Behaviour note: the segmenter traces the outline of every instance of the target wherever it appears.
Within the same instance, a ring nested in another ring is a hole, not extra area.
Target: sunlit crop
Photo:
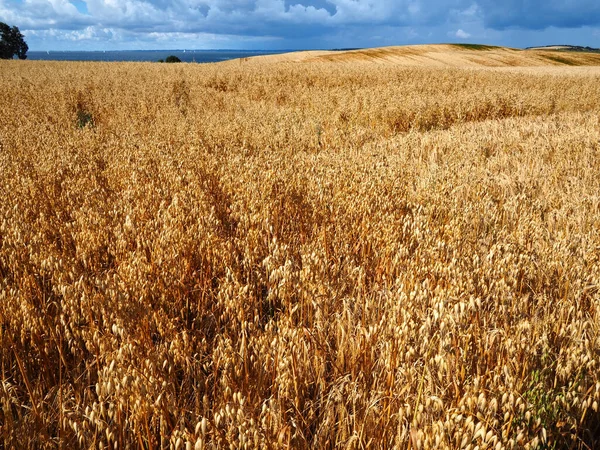
[[[595,448],[600,442],[600,69],[567,67],[519,70],[406,67],[348,62],[258,62],[220,64],[72,63],[5,61],[0,64],[0,448],[283,448],[414,449]]]

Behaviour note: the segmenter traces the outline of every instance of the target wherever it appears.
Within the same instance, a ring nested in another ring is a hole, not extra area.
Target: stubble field
[[[498,69],[416,67],[325,61],[191,64],[0,62],[0,391],[0,446],[7,448],[287,448],[410,449],[594,448],[600,441],[600,68],[558,67]]]

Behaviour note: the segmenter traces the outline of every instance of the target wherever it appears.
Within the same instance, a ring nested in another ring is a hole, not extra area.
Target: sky
[[[62,50],[261,49],[278,50],[347,48],[458,42],[499,45],[521,48],[540,45],[565,44],[600,47],[600,0],[364,0],[0,0],[0,22],[18,26],[31,50]]]

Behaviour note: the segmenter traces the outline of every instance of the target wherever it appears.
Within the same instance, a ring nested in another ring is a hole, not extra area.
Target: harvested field
[[[360,59],[367,51],[270,57],[216,64],[89,63],[1,61],[0,134],[0,446],[7,448],[373,448],[425,449],[596,448],[600,440],[600,67],[569,67],[533,54],[536,64],[490,69],[500,58],[519,58],[510,50],[441,47],[433,65],[455,58],[460,63],[430,67],[419,49],[404,49],[415,60],[410,68],[380,50],[385,65]],[[494,54],[476,67],[454,67],[488,52]]]

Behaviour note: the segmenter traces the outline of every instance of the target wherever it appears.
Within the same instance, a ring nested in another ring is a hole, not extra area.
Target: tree
[[[176,56],[172,55],[171,55],[167,57],[166,60],[167,63],[178,63],[182,61]]]
[[[24,40],[24,37],[16,26],[11,27],[4,23],[0,22],[0,59],[12,59],[15,55],[20,59],[26,59],[27,57],[28,46]]]

